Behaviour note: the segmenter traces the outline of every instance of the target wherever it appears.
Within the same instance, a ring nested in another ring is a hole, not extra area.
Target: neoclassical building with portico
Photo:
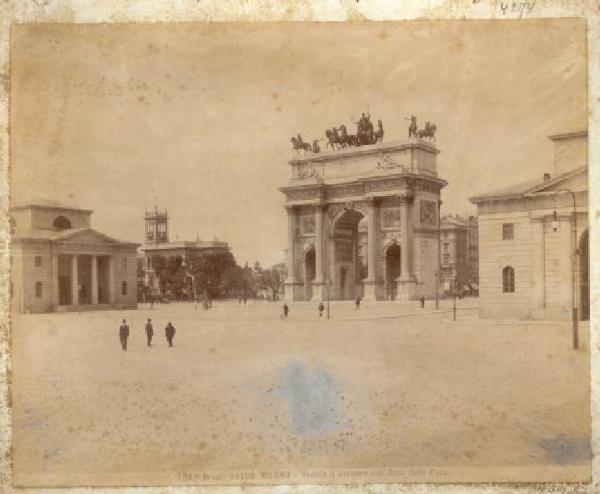
[[[10,207],[11,249],[11,281],[10,290],[12,311],[24,313],[119,308],[135,308],[137,304],[136,281],[137,272],[136,253],[139,244],[120,241],[94,230],[91,226],[92,211],[47,201],[36,202]]]
[[[299,156],[289,161],[291,178],[286,186],[279,188],[284,193],[288,220],[287,277],[285,291],[287,300],[352,300],[359,296],[366,300],[414,300],[420,297],[434,298],[436,290],[436,272],[438,264],[438,227],[441,189],[448,183],[437,176],[436,158],[439,151],[431,141],[414,137],[407,140],[345,148],[340,150]]]

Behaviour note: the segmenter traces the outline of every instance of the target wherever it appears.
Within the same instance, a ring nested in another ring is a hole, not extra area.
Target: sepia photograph
[[[12,24],[10,35],[10,273],[12,480],[16,487],[231,485],[520,482],[589,482],[592,474],[590,391],[590,284],[588,208],[588,52],[586,19],[560,18],[529,20],[433,20],[345,23],[290,23]]]

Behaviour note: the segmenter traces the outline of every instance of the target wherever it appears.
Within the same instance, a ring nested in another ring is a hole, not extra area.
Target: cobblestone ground
[[[437,313],[430,301],[425,308],[385,303],[365,304],[355,311],[352,303],[331,303],[331,320],[317,316],[316,304],[292,304],[288,320],[281,318],[281,305],[265,302],[216,302],[212,310],[195,309],[194,304],[169,304],[135,310],[19,316],[13,322],[13,404],[14,480],[21,485],[92,483],[112,477],[140,483],[152,473],[198,470],[277,468],[364,468],[422,465],[445,467],[554,466],[582,466],[589,462],[589,356],[586,325],[582,327],[583,350],[572,351],[569,323],[479,321],[471,300],[460,300],[457,321],[453,323],[448,300]],[[117,329],[122,318],[127,318],[132,329],[127,352],[121,350]],[[143,326],[147,316],[155,320],[154,346],[147,348]],[[167,347],[163,326],[170,320],[177,329],[174,348]]]

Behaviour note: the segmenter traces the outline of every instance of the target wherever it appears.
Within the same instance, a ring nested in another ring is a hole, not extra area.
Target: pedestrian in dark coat
[[[322,314],[324,310],[324,306],[323,302],[321,302],[318,307],[319,315],[321,318],[322,316]]]
[[[148,318],[146,323],[145,328],[147,339],[147,346],[150,347],[151,345],[152,338],[154,333],[153,328],[153,326],[150,318]]]
[[[361,300],[360,296],[361,295],[357,296],[355,303],[355,309],[359,309],[360,307]]]
[[[129,336],[129,325],[128,327],[127,322],[124,318],[121,325],[119,329],[119,334],[122,347],[122,348],[125,352],[127,349],[127,340]]]
[[[424,308],[425,304],[425,297],[423,296],[421,296],[420,299],[421,308]]]
[[[165,328],[165,335],[170,347],[174,346],[173,345],[173,340],[176,331],[171,322],[168,322],[167,326]]]
[[[287,318],[288,316],[289,310],[289,306],[288,308],[287,303],[284,303],[283,308],[283,312],[284,318]]]

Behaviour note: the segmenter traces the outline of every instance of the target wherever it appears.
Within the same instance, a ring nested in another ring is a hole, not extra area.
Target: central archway
[[[362,295],[362,285],[361,281],[367,271],[366,261],[367,226],[362,213],[355,209],[346,209],[335,221],[332,231],[333,262],[330,262],[331,298],[335,300],[353,300]]]

